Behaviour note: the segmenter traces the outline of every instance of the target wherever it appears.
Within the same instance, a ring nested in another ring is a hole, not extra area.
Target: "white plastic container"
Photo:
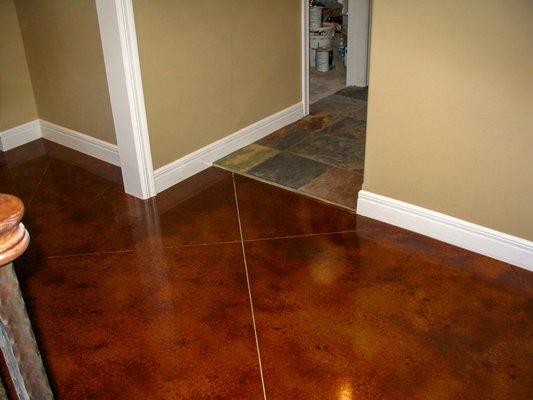
[[[333,26],[325,26],[317,30],[311,31],[310,32],[309,42],[310,46],[310,50],[309,54],[310,58],[310,66],[315,67],[315,53],[317,48],[327,48],[332,46],[332,40],[334,35],[335,27]]]
[[[327,72],[331,69],[333,62],[333,50],[330,48],[317,48],[316,51],[316,67],[317,71],[323,72]]]
[[[310,48],[309,55],[309,59],[310,67],[316,67],[316,49]]]
[[[318,7],[314,6],[309,8],[309,27],[310,31],[315,30],[316,30],[322,27],[322,11],[323,7]]]
[[[319,47],[331,47],[332,40],[334,35],[335,27],[333,26],[326,26],[310,32],[309,40],[311,48],[315,49]]]

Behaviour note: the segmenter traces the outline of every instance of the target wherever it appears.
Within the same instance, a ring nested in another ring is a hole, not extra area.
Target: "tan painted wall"
[[[33,84],[37,106],[40,118],[112,143],[116,143],[114,128],[108,91],[95,4],[93,0],[15,0],[30,72]]]
[[[33,91],[27,64],[20,30],[16,11],[13,0],[0,0],[0,131],[5,130],[38,118]]]
[[[158,168],[263,118],[299,102],[301,98],[300,0],[243,0],[221,1],[217,0],[197,1],[133,0],[147,113],[154,164]]]
[[[369,105],[364,189],[450,215],[507,233],[532,240],[533,235],[533,3],[529,0],[472,0],[468,1],[374,0]]]

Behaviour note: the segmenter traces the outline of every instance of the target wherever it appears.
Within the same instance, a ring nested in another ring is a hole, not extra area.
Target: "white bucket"
[[[332,40],[334,35],[335,27],[333,26],[325,26],[317,30],[310,31],[309,41],[310,47],[309,56],[310,66],[315,67],[316,63],[315,52],[317,48],[328,48],[332,46]]]
[[[316,51],[316,69],[321,72],[328,72],[332,66],[333,56],[333,52],[331,48],[317,48]]]
[[[332,41],[334,35],[335,27],[333,26],[327,26],[309,32],[309,40],[310,48],[315,49],[321,47],[331,47]]]
[[[310,65],[311,67],[315,67],[316,65],[316,49],[310,48],[309,59],[310,57]]]
[[[314,30],[318,29],[322,27],[322,7],[310,7],[309,12],[309,28],[310,30]]]

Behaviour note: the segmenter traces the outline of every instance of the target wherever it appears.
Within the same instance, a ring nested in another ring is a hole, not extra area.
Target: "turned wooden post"
[[[24,211],[24,206],[21,200],[14,196],[0,193],[0,347],[9,372],[9,378],[12,382],[19,400],[35,399],[44,400],[53,399],[53,397],[37,346],[26,310],[12,262],[25,251],[29,243],[29,235],[21,221]]]

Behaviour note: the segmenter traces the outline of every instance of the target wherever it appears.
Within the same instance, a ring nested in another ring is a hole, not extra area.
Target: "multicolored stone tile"
[[[352,117],[346,117],[341,120],[337,122],[332,125],[327,129],[327,133],[339,137],[343,137],[349,139],[357,138],[362,139],[366,137],[366,123]]]
[[[217,161],[215,164],[231,171],[240,172],[245,172],[257,165],[278,154],[280,151],[267,147],[253,143]]]
[[[324,131],[330,128],[335,123],[339,122],[342,117],[337,114],[330,112],[324,112],[314,115],[310,115],[294,123],[275,132],[255,143],[280,150],[285,150],[289,148],[310,135],[314,133]]]
[[[308,135],[309,131],[303,126],[307,121],[303,120],[299,120],[298,122],[290,125],[277,131],[258,141],[257,143],[263,146],[267,146],[273,148],[273,149],[284,150],[292,146],[297,143]]]
[[[303,157],[294,154],[283,152],[258,165],[249,171],[249,174],[290,188],[297,189],[306,184],[330,168],[328,165]]]
[[[367,117],[367,109],[366,104],[364,107],[358,108],[353,110],[349,115],[360,121],[365,121],[366,123]]]
[[[290,152],[336,167],[351,170],[360,169],[364,168],[364,157],[365,143],[364,139],[351,139],[329,135],[324,133],[319,133],[303,140],[294,146],[290,148]]]
[[[367,101],[368,97],[368,87],[349,86],[335,93],[338,95],[340,95],[348,97],[355,99]]]
[[[357,194],[362,187],[363,179],[363,175],[359,172],[345,170],[337,168],[332,168],[316,178],[300,189],[304,193],[306,193],[314,197],[343,206],[352,210],[356,210]]]
[[[314,115],[321,113],[331,113],[343,116],[348,116],[352,114],[357,110],[366,107],[366,102],[335,94],[322,99],[315,103],[310,106],[310,113]]]
[[[329,202],[351,209],[355,208],[356,194],[360,187],[360,180],[363,172],[366,131],[367,91],[363,88],[348,87],[334,94],[321,99],[310,105],[309,115],[214,163],[231,171],[260,179]],[[334,170],[320,178],[324,173],[333,168]],[[306,186],[306,191],[299,190],[302,186]]]
[[[325,130],[338,121],[343,117],[338,114],[329,111],[325,111],[314,114],[306,116],[302,121],[304,121],[307,123],[306,128],[308,131],[315,132],[320,132]]]

